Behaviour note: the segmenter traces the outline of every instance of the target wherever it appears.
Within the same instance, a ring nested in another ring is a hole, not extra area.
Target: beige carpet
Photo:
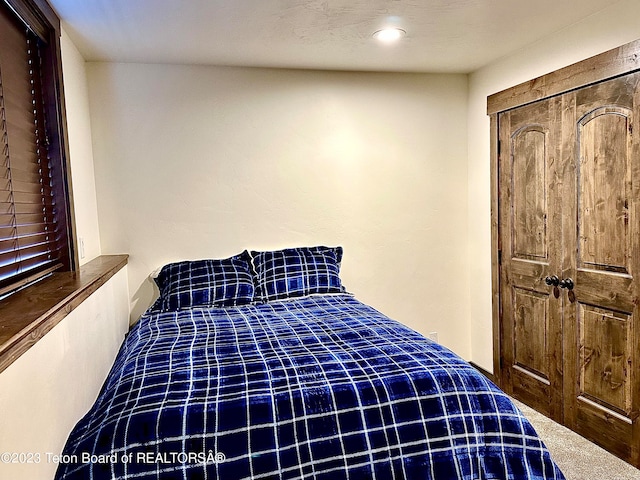
[[[640,471],[632,466],[616,457],[572,431],[556,423],[520,402],[515,402],[532,424],[549,449],[553,458],[568,480],[640,480]]]

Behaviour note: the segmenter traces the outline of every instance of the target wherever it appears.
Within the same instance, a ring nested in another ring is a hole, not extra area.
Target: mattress
[[[343,293],[294,298],[224,308],[200,307],[168,312],[148,311],[133,328],[125,340],[95,404],[70,434],[56,476],[57,480],[88,479],[222,479],[470,479],[564,479],[529,422],[503,392],[454,353],[347,294]]]

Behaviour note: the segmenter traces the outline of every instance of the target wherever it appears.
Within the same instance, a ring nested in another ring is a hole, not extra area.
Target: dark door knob
[[[572,279],[571,278],[568,278],[561,280],[558,284],[559,287],[564,289],[571,290],[574,288],[574,283]]]
[[[545,283],[549,286],[558,286],[560,282],[559,278],[557,276],[553,275],[554,276],[549,276],[545,277]]]

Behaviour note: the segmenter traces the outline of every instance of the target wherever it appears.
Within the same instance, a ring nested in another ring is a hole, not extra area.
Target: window
[[[67,169],[67,143],[64,123],[59,34],[59,20],[45,0],[0,0],[0,157],[0,296],[38,279],[56,270],[74,270],[76,266],[73,244],[72,225],[72,205],[68,180],[70,176]]]

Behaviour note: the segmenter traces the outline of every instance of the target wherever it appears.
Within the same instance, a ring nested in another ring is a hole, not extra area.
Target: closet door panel
[[[564,106],[563,133],[572,128],[575,141],[564,142],[563,156],[566,161],[563,199],[563,277],[573,277],[575,287],[567,292],[563,308],[565,365],[564,371],[565,421],[569,426],[619,456],[637,464],[639,452],[638,441],[638,419],[640,388],[638,357],[640,330],[638,323],[638,272],[640,265],[640,200],[640,151],[634,128],[639,111],[638,94],[640,75],[632,74],[563,95]]]
[[[594,401],[606,408],[627,417],[631,412],[631,384],[628,371],[629,359],[626,353],[632,349],[630,330],[632,315],[580,304],[579,319],[580,364],[579,371],[579,400]]]
[[[632,110],[625,108],[603,106],[589,113],[578,122],[579,161],[578,166],[578,267],[583,268],[630,274],[631,245],[629,233],[629,205],[631,201],[631,124]]]
[[[539,382],[547,386],[549,385],[549,373],[550,369],[548,363],[549,353],[548,337],[550,317],[549,312],[549,293],[541,292],[515,287],[513,291],[514,319],[514,361],[513,366],[522,373],[529,376],[535,382],[528,382],[530,388],[539,388],[532,386]]]
[[[549,132],[541,125],[528,125],[515,132],[512,136],[512,202],[511,206],[514,224],[512,237],[513,247],[513,257],[522,260],[532,260],[548,263],[547,217],[548,219],[547,182],[548,161],[547,150],[549,146]]]
[[[559,217],[554,213],[557,200],[557,108],[558,104],[554,99],[522,107],[499,116],[500,148],[500,182],[501,188],[500,211],[500,239],[503,261],[501,270],[503,326],[503,385],[508,392],[557,420],[562,414],[560,366],[561,362],[561,320],[557,288],[546,283],[545,279],[555,274],[559,268],[559,257],[553,253],[558,250],[560,230]]]

